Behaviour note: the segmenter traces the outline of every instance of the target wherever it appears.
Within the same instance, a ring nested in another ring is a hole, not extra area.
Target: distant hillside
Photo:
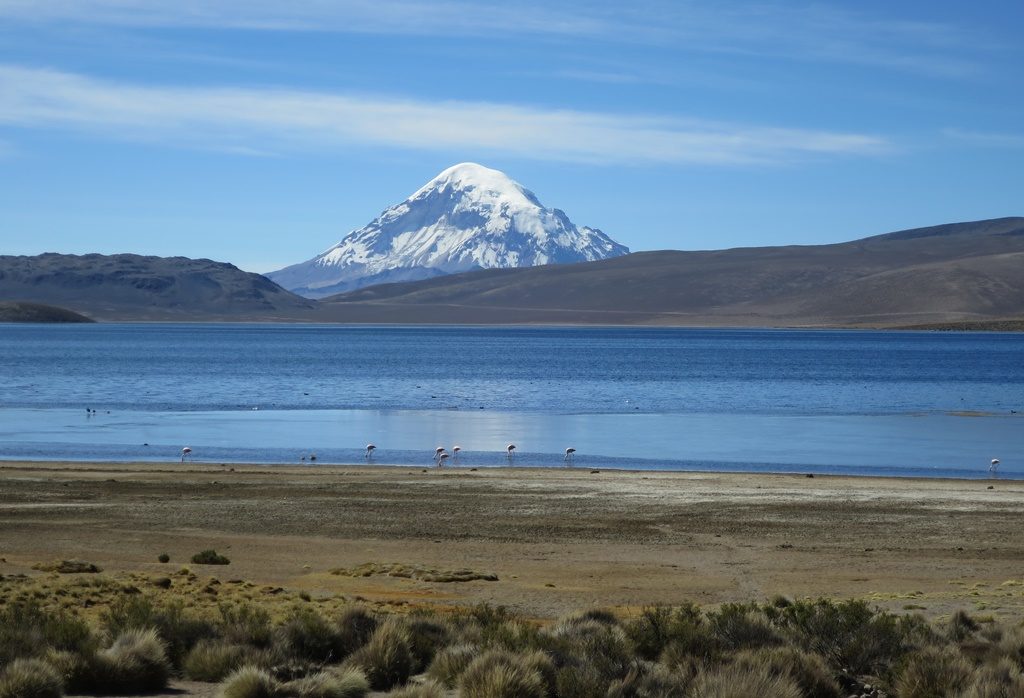
[[[109,256],[94,254],[80,256],[49,253],[36,256],[0,256],[0,300],[59,305],[101,320],[290,320],[299,318],[314,309],[315,303],[286,291],[261,275],[241,271],[230,264],[180,257],[166,258],[121,254]]]
[[[884,326],[980,321],[1024,316],[1024,218],[1005,218],[902,231],[834,245],[771,247],[692,252],[667,251],[634,253],[624,257],[573,265],[479,271],[409,283],[380,285],[324,299],[321,316],[338,321],[369,322],[576,322],[609,324]]]
[[[33,303],[0,301],[0,322],[35,323],[91,323],[95,320],[66,309],[48,305]]]

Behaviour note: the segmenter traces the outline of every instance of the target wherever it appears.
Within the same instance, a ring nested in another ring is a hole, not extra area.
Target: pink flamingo
[[[443,452],[443,453],[439,454],[437,462],[437,467],[440,468],[444,465],[445,461],[451,456],[447,453]]]
[[[187,446],[182,448],[181,455],[181,463],[187,458],[191,461],[192,457],[192,449]]]
[[[574,455],[576,451],[575,448],[570,447],[565,449],[565,455],[564,460],[572,463],[574,459]]]
[[[514,453],[516,449],[516,445],[509,443],[506,449],[508,460],[512,460]]]
[[[369,443],[366,447],[366,451],[365,456],[367,460],[371,459],[374,451],[377,447],[373,443]]]
[[[457,462],[461,451],[461,446],[457,445],[453,447],[453,462]]]

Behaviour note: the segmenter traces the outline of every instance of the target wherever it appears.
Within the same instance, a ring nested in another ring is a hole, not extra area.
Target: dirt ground
[[[32,564],[73,557],[94,562],[107,570],[167,572],[156,556],[166,551],[178,567],[199,550],[214,548],[231,557],[230,576],[318,595],[342,595],[381,604],[504,605],[534,617],[549,618],[594,605],[628,612],[646,604],[762,600],[773,595],[867,597],[894,611],[909,606],[935,617],[962,607],[1007,619],[1024,617],[1024,516],[1024,482],[881,479],[789,475],[632,472],[580,469],[430,469],[395,467],[294,467],[6,462],[0,468],[0,574],[32,573]],[[361,577],[333,575],[328,570],[368,564],[411,564],[439,574],[461,569],[497,575],[498,581],[440,582],[376,575]]]

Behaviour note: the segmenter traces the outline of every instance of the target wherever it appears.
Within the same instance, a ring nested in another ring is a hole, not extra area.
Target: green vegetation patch
[[[331,574],[342,576],[357,577],[386,576],[400,578],[406,578],[429,582],[451,583],[477,581],[499,581],[496,574],[476,571],[464,568],[452,570],[442,570],[416,565],[410,565],[398,563],[366,563],[352,568],[338,568],[330,570]]]
[[[213,549],[207,549],[195,554],[191,558],[192,564],[215,565],[226,565],[230,564],[230,560]]]

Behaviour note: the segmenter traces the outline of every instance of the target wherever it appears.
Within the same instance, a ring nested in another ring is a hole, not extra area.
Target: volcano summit
[[[318,298],[375,284],[416,280],[477,269],[525,267],[593,261],[628,254],[629,250],[597,229],[575,226],[562,210],[545,208],[533,193],[501,172],[472,163],[461,163],[445,170],[401,203],[391,207],[366,226],[348,234],[341,242],[310,260],[267,274],[273,281],[300,295]]]

